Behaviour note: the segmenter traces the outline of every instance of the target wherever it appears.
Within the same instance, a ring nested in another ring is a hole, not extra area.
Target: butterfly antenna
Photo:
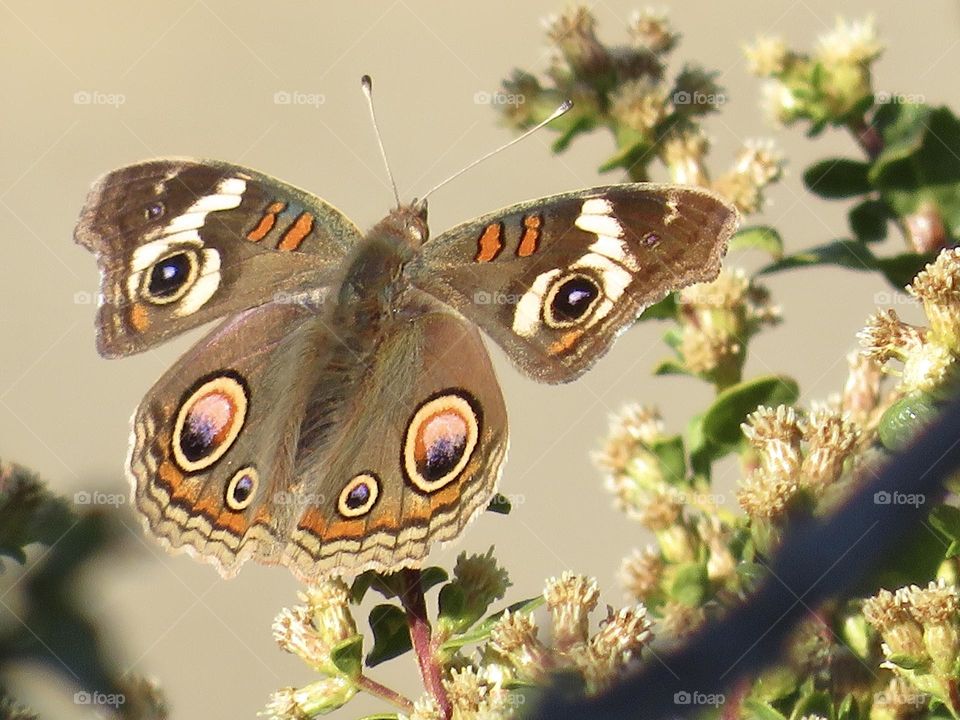
[[[463,168],[445,179],[426,192],[417,202],[422,203],[432,193],[493,156],[521,141],[564,114],[572,108],[574,103],[570,100],[566,100],[548,117],[520,135],[473,161]]]
[[[372,94],[372,78],[368,75],[363,75],[361,79],[361,84],[368,106],[371,120],[381,155],[391,186],[398,207],[401,205],[397,186],[390,168],[380,130],[378,124],[376,116]]]

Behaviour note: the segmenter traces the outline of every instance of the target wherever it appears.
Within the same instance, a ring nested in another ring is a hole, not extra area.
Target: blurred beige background
[[[126,493],[122,471],[130,413],[156,377],[198,336],[125,361],[102,361],[94,351],[92,295],[98,285],[94,259],[70,240],[75,219],[91,180],[106,170],[147,157],[167,154],[215,157],[252,166],[317,192],[367,227],[392,204],[357,81],[365,71],[374,77],[384,137],[402,193],[407,199],[511,136],[489,106],[475,103],[515,66],[538,70],[546,64],[540,17],[560,9],[560,0],[455,2],[230,2],[226,0],[174,0],[149,4],[111,0],[52,3],[0,0],[3,111],[0,117],[0,218],[4,253],[0,269],[0,457],[32,466],[65,494],[94,489]],[[510,413],[514,439],[501,490],[516,499],[512,516],[484,515],[455,546],[436,551],[431,560],[449,567],[459,551],[484,551],[493,543],[514,580],[511,599],[535,595],[546,577],[570,569],[598,576],[607,602],[621,602],[614,574],[622,556],[644,540],[637,526],[615,511],[587,457],[606,430],[607,415],[629,399],[658,404],[674,430],[709,400],[706,386],[686,378],[651,379],[649,371],[667,352],[655,323],[628,332],[594,372],[568,387],[539,386],[520,377],[494,349]],[[160,680],[177,717],[252,717],[273,689],[313,679],[305,667],[273,645],[269,627],[276,611],[295,600],[296,584],[284,569],[248,566],[235,581],[221,581],[211,567],[162,553],[125,514],[127,551],[115,565],[99,568],[85,590],[94,614],[106,624],[123,665]],[[833,131],[811,144],[798,129],[772,129],[759,109],[759,82],[748,75],[739,47],[760,32],[779,34],[801,49],[831,27],[839,5],[828,0],[673,2],[668,9],[683,38],[673,69],[689,59],[719,70],[730,102],[709,121],[715,173],[725,167],[744,138],[772,136],[793,162],[785,180],[773,189],[765,220],[779,227],[792,251],[845,234],[844,204],[817,202],[801,188],[801,169],[817,157],[858,153],[847,135]],[[777,276],[768,282],[788,321],[755,341],[748,372],[779,370],[800,378],[806,402],[840,390],[855,332],[877,301],[891,302],[879,279],[849,272],[831,271]],[[848,18],[874,13],[889,49],[877,66],[876,89],[923,95],[929,103],[960,105],[960,8],[950,0],[855,2],[841,4]],[[547,150],[553,136],[545,132],[473,171],[431,198],[433,231],[507,203],[602,182],[594,170],[611,146],[599,135],[557,158]],[[89,717],[91,710],[72,704],[73,690],[31,671],[17,676],[22,694],[51,718]],[[603,39],[622,41],[633,0],[603,0],[594,5]],[[418,684],[409,657],[373,671],[375,676],[412,693]],[[335,717],[354,717],[386,708],[361,697]],[[278,91],[323,97],[314,104],[276,104]],[[736,260],[749,265],[762,259],[749,255]]]

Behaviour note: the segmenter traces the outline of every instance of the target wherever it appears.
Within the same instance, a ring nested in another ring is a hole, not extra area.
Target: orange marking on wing
[[[318,507],[312,506],[308,506],[301,517],[298,523],[298,528],[309,532],[320,538],[324,538],[326,534],[326,523],[323,516]]]
[[[503,247],[503,223],[500,222],[488,224],[481,234],[478,240],[478,251],[474,262],[489,262],[496,258],[499,254]]]
[[[529,215],[523,217],[523,231],[517,251],[517,257],[527,257],[533,254],[537,251],[541,235],[541,231],[543,223],[543,217],[539,214]]]
[[[256,227],[247,234],[247,239],[253,242],[259,242],[271,231],[275,224],[277,219],[277,215],[286,208],[286,202],[276,201],[268,206]]]
[[[150,323],[150,319],[146,308],[140,303],[134,303],[129,310],[129,319],[130,323],[137,332],[143,332],[148,329]]]
[[[556,355],[569,350],[584,333],[580,330],[573,330],[566,333],[559,339],[551,344],[548,348],[548,353],[552,355]]]
[[[286,231],[278,244],[277,249],[283,251],[292,251],[297,250],[302,242],[313,229],[314,219],[313,215],[307,212],[302,212],[296,219],[287,231]]]

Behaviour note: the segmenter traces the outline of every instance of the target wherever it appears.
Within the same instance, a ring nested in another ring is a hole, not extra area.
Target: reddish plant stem
[[[421,580],[421,571],[413,569],[403,569],[401,573],[405,591],[399,595],[405,611],[413,647],[417,657],[422,680],[427,691],[438,703],[445,718],[451,718],[452,708],[442,681],[442,669],[435,659],[435,648],[432,638],[432,630],[427,614],[426,605]]]
[[[414,705],[412,701],[398,692],[387,687],[365,675],[361,674],[357,679],[357,687],[370,694],[385,700],[402,709],[405,713],[409,713],[413,711]]]
[[[875,126],[866,122],[865,118],[858,118],[849,122],[848,127],[859,145],[871,160],[875,160],[884,149],[884,141],[882,136]]]
[[[951,712],[954,717],[960,717],[960,691],[958,691],[958,685],[956,679],[949,679],[948,684],[949,698],[951,706]]]
[[[751,689],[749,681],[743,680],[733,686],[731,697],[725,700],[721,714],[721,720],[738,720],[743,703]]]

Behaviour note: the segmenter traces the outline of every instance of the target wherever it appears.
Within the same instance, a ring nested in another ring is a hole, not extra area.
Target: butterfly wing
[[[644,309],[678,288],[715,278],[738,219],[736,209],[716,195],[705,190],[670,185],[634,184],[600,187],[545,198],[507,208],[460,225],[427,242],[418,257],[406,267],[411,283],[458,310],[496,341],[523,372],[542,382],[566,382],[579,376],[607,351],[617,335],[631,324]]]
[[[322,389],[331,385],[321,377],[299,436],[297,488],[313,490],[291,532],[283,560],[306,583],[326,573],[353,574],[370,569],[389,572],[405,566],[420,566],[432,544],[453,539],[492,499],[507,450],[507,419],[503,399],[488,355],[476,328],[426,297],[427,302],[389,325],[369,364],[358,370],[352,391],[340,401],[333,401]]]
[[[277,562],[294,519],[295,503],[285,493],[291,481],[297,429],[316,376],[310,372],[312,359],[329,347],[327,330],[317,315],[298,305],[272,303],[241,312],[223,323],[189,351],[152,387],[133,416],[128,469],[135,505],[149,531],[171,550],[183,549],[215,565],[226,577],[235,573],[247,558],[254,557],[265,563]]]
[[[121,168],[100,178],[90,191],[75,232],[76,241],[96,255],[101,274],[97,343],[102,355],[112,357],[136,353],[208,321],[282,297],[304,298],[315,303],[323,299],[309,295],[334,282],[345,254],[362,236],[355,226],[336,209],[311,194],[250,169],[214,161],[160,159]]]

